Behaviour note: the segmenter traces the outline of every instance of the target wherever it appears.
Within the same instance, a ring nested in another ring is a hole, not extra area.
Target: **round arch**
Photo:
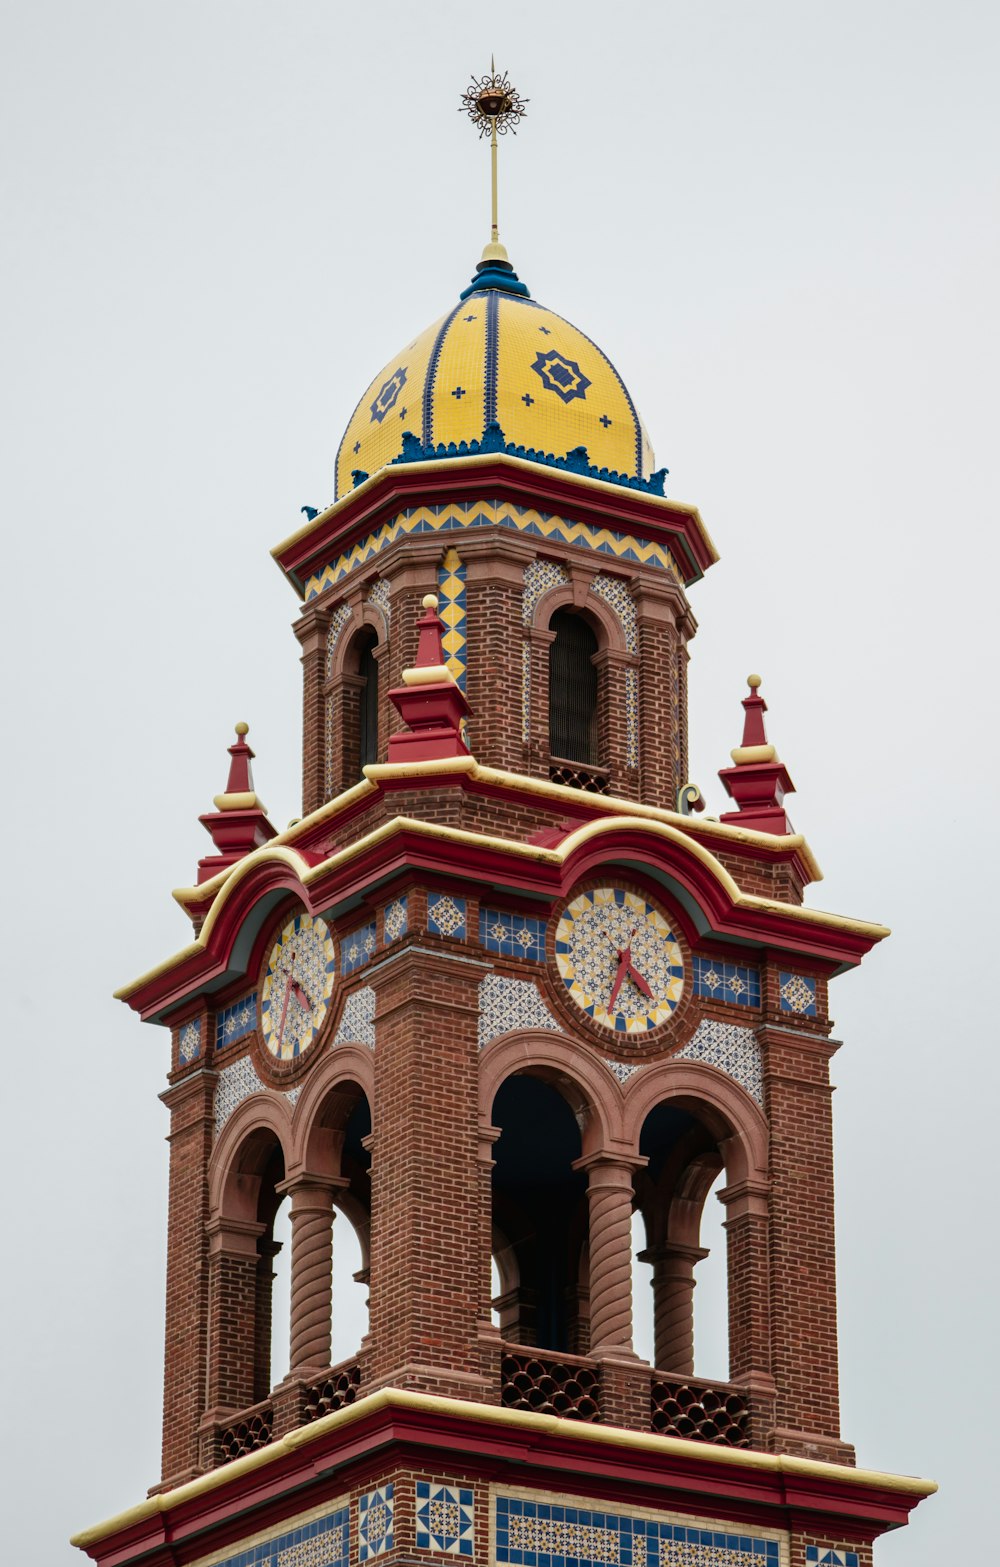
[[[480,1063],[480,1120],[484,1127],[489,1125],[493,1103],[502,1084],[512,1075],[525,1074],[540,1077],[560,1093],[578,1119],[584,1155],[606,1146],[613,1140],[615,1128],[621,1117],[620,1090],[616,1079],[602,1063],[564,1035],[547,1030],[520,1030],[497,1037],[483,1050]]]
[[[261,1179],[277,1142],[287,1172],[293,1148],[291,1109],[284,1095],[265,1090],[249,1096],[234,1110],[218,1137],[209,1160],[209,1211],[212,1216],[243,1221],[256,1221]]]

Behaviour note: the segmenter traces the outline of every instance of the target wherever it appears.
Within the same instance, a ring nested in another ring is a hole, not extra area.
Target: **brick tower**
[[[303,819],[277,833],[255,792],[245,725],[238,725],[226,788],[202,820],[214,843],[191,886],[175,894],[194,926],[191,943],[120,993],[142,1018],[169,1028],[170,1187],[162,1479],[145,1502],[75,1540],[99,1564],[339,1567],[465,1558],[475,1567],[867,1567],[876,1536],[900,1525],[933,1484],[856,1469],[838,1413],[828,983],[888,933],[881,927],[804,906],[817,864],[784,810],[792,779],[767,738],[759,678],[750,676],[740,743],[720,776],[734,808],[713,819],[687,780],[686,664],[695,622],[686,596],[717,557],[696,508],[666,497],[642,422],[614,365],[583,333],[533,299],[495,240],[456,303],[373,378],[339,443],[335,500],[272,552],[299,600],[303,679]],[[694,1374],[692,1300],[705,1200],[724,1171],[730,1381],[710,1384]],[[369,1329],[351,1359],[331,1367],[333,1231],[336,1214],[359,1234],[370,1297]],[[291,1219],[291,1373],[269,1385],[274,1219],[286,1197]],[[639,1359],[632,1341],[632,1219],[641,1213],[654,1293],[655,1362]]]

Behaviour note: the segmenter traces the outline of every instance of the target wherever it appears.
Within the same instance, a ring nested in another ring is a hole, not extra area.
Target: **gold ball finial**
[[[498,72],[492,59],[490,72],[480,77],[473,77],[468,88],[462,95],[459,112],[466,112],[476,126],[481,137],[516,130],[517,125],[526,112],[526,102],[512,85],[506,72]]]
[[[245,722],[241,721],[236,723],[235,728],[236,735],[242,738],[248,733],[249,725]]]
[[[422,605],[425,610],[437,611],[439,600],[437,594],[429,593],[422,598]]]
[[[758,674],[752,673],[747,676],[747,683],[750,689],[756,691],[762,683],[762,677]]]

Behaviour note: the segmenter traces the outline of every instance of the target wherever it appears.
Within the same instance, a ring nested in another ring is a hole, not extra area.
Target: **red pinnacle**
[[[743,699],[745,718],[742,744],[731,753],[734,766],[720,770],[719,776],[731,797],[736,801],[737,809],[719,816],[722,822],[777,835],[789,835],[793,830],[783,806],[784,797],[795,789],[785,765],[778,759],[774,746],[767,741],[764,719],[766,704],[758,694],[760,675],[749,675],[750,695]]]

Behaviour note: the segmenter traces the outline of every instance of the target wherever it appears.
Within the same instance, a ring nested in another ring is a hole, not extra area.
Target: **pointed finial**
[[[255,792],[251,764],[255,754],[245,740],[250,728],[245,721],[235,723],[236,740],[228,749],[230,763],[226,790],[212,799],[216,811],[203,814],[199,819],[211,836],[218,852],[199,861],[198,882],[203,882],[234,863],[255,848],[260,847],[276,835],[276,830],[267,817],[266,808]]]
[[[762,682],[759,674],[747,675],[749,694],[742,701],[744,716],[742,743],[731,751],[733,766],[720,771],[719,776],[731,797],[736,801],[738,810],[720,815],[720,821],[775,834],[786,835],[793,830],[783,806],[784,796],[794,791],[794,785],[773,744],[768,741],[764,718],[768,706],[758,692]]]
[[[506,72],[497,72],[494,59],[491,55],[490,72],[480,78],[473,78],[461,99],[460,112],[466,112],[478,128],[480,137],[489,135],[491,144],[491,240],[483,250],[482,262],[508,262],[507,250],[499,242],[498,213],[497,135],[514,132],[526,109],[527,100],[521,98],[510,82]]]
[[[465,695],[445,661],[442,640],[446,627],[437,612],[438,595],[429,593],[422,597],[423,614],[418,620],[419,641],[415,665],[402,671],[402,686],[389,691],[389,697],[407,726],[407,732],[393,735],[389,743],[388,760],[390,764],[436,760],[470,754],[461,729],[471,711]]]

